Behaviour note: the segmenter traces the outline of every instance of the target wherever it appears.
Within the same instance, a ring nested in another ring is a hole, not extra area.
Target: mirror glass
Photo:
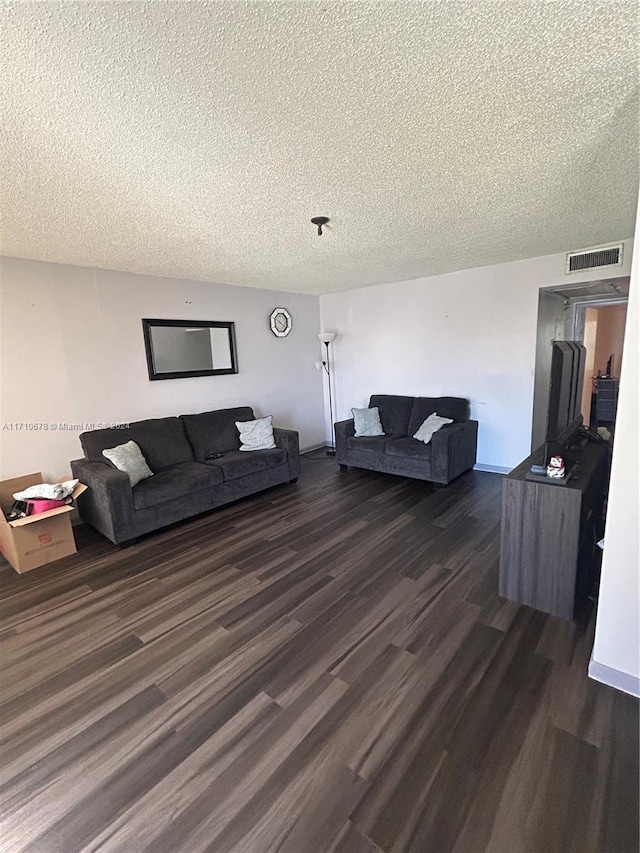
[[[142,319],[149,376],[151,380],[179,378],[237,373],[234,324],[229,322],[164,320]]]

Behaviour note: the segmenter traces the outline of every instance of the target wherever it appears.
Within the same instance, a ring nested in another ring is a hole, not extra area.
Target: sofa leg
[[[348,465],[340,463],[339,464],[340,471],[344,472],[348,470]]]
[[[289,484],[293,484],[297,483],[298,479],[297,477],[292,479],[288,480]]]
[[[132,538],[132,539],[122,541],[122,542],[118,543],[118,548],[121,549],[125,549],[130,547],[136,544],[137,540],[137,538]]]

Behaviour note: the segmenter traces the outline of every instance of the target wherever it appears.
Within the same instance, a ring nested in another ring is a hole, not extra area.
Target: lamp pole
[[[331,437],[331,446],[326,455],[334,456],[336,452],[335,447],[335,434],[333,408],[333,394],[331,372],[330,345],[336,336],[336,332],[323,332],[318,334],[319,340],[326,345],[326,360],[321,363],[328,375],[328,388],[330,415]]]
[[[326,351],[326,369],[328,377],[328,390],[329,398],[330,416],[331,438],[331,448],[327,451],[327,455],[335,455],[335,432],[333,414],[332,387],[331,378],[331,369],[329,349],[330,341],[325,341]]]

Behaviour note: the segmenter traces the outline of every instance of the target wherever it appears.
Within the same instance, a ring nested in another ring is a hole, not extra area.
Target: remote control
[[[537,465],[533,464],[535,465],[531,465],[530,469],[531,473],[541,475],[546,475],[546,467],[541,465]]]

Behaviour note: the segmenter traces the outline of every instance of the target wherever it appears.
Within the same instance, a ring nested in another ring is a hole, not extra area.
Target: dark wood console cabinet
[[[610,445],[605,442],[591,442],[583,439],[566,453],[566,458],[576,463],[571,475],[564,486],[525,478],[532,464],[544,464],[544,446],[538,449],[504,478],[503,484],[499,592],[500,596],[568,620],[573,620],[575,604],[589,596],[595,581],[600,558],[595,544],[602,535],[605,496],[608,482]]]

